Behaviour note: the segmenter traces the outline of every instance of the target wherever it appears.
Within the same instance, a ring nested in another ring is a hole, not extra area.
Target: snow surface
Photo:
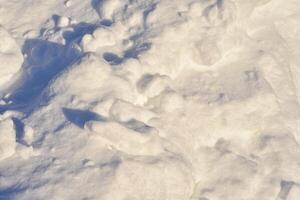
[[[35,200],[185,200],[300,200],[300,107],[299,103],[300,87],[300,2],[295,0],[36,0],[0,0],[0,200]]]

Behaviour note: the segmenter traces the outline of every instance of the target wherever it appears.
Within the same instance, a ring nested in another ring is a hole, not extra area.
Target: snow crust
[[[117,200],[298,200],[300,193],[300,150],[299,146],[300,116],[299,96],[300,92],[300,3],[296,0],[83,0],[12,1],[0,0],[0,199],[30,200],[37,199],[72,200],[76,199]]]

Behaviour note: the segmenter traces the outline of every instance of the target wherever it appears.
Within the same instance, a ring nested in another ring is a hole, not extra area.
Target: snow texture
[[[0,200],[159,200],[300,200],[300,107],[299,103],[300,89],[300,4],[298,0],[61,0],[17,0],[0,0]]]

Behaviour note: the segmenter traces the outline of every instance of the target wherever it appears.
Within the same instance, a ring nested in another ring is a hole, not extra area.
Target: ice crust
[[[84,199],[107,200],[298,200],[300,193],[299,131],[300,119],[299,101],[300,89],[300,48],[300,3],[295,0],[126,0],[11,1],[0,0],[0,199],[30,200],[35,199],[71,200]]]

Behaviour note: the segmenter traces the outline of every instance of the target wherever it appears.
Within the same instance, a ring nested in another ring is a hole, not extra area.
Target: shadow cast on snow
[[[11,110],[21,110],[26,109],[32,105],[37,98],[52,79],[69,65],[79,58],[80,54],[79,50],[75,48],[71,45],[63,45],[43,40],[35,39],[30,39],[25,41],[22,51],[26,57],[22,67],[22,71],[19,78],[12,86],[12,91],[9,96],[9,97],[4,100],[13,102],[11,105],[0,107],[0,112],[10,109]]]
[[[89,122],[90,121],[106,121],[106,119],[96,113],[86,110],[73,109],[67,108],[63,108],[62,110],[64,115],[68,121],[69,121],[77,126],[81,128],[84,128],[85,123]]]
[[[99,25],[97,24],[92,24],[84,22],[80,22],[80,23],[73,25],[72,28],[74,30],[66,31],[63,34],[64,39],[65,39],[67,44],[73,42],[80,42],[80,41],[85,34],[92,34],[97,27],[99,27]]]
[[[72,26],[73,30],[64,32],[63,36],[66,42],[66,45],[40,39],[29,39],[25,41],[22,50],[25,59],[19,77],[10,87],[10,95],[3,100],[7,102],[13,102],[10,104],[0,105],[0,114],[8,110],[15,110],[24,112],[25,114],[29,114],[34,108],[40,104],[37,100],[40,99],[42,92],[55,77],[73,63],[79,59],[82,54],[75,45],[86,34],[91,34],[98,26],[111,26],[113,21],[106,19],[101,19],[101,14],[100,12],[103,0],[92,0],[91,4],[98,14],[100,19],[99,24],[91,24],[83,22]],[[137,42],[139,37],[135,38],[129,38],[135,42],[134,47],[125,51],[121,57],[111,52],[107,52],[103,54],[103,58],[112,65],[118,65],[122,63],[127,59],[132,58],[138,58],[139,54],[150,49],[151,43]],[[67,108],[63,108],[62,111],[67,120],[72,123],[81,128],[89,121],[106,121],[106,119],[96,113],[85,110]],[[5,200],[14,199],[15,195],[24,192],[27,188],[19,186],[14,186],[7,188],[0,188],[0,200],[5,199]],[[21,119],[13,118],[16,130],[17,142],[27,145],[23,140],[24,136],[24,125]],[[136,122],[131,122],[125,125],[131,128],[139,129],[143,130],[149,128]]]
[[[11,200],[15,199],[15,197],[18,193],[22,193],[22,192],[26,191],[26,188],[19,187],[17,186],[12,186],[14,187],[6,188],[0,188],[0,200]]]

